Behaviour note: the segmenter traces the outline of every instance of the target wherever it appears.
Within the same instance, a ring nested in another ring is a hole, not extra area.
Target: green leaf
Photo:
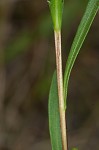
[[[63,7],[63,0],[50,0],[48,1],[50,9],[53,22],[54,28],[55,31],[59,31],[61,28],[62,19]]]
[[[99,0],[89,0],[89,2],[86,9],[85,13],[80,24],[76,35],[73,42],[69,55],[67,61],[65,70],[64,81],[64,91],[65,105],[66,107],[67,92],[69,79],[71,71],[77,56],[80,50],[82,45],[89,30],[96,14],[99,9]]]
[[[50,136],[51,140],[52,150],[62,150],[62,145],[61,136],[60,123],[59,110],[58,97],[57,82],[56,71],[53,76],[50,90],[49,97],[49,103],[48,107],[49,113],[49,122]]]

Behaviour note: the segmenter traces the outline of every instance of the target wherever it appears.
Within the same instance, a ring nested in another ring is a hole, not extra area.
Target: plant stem
[[[60,120],[61,133],[62,139],[62,146],[63,150],[67,150],[67,140],[66,131],[66,127],[65,112],[64,102],[63,87],[63,82],[62,67],[62,61],[61,46],[61,31],[56,31],[54,32],[55,40],[55,44],[56,60],[57,76],[58,91],[59,103]]]

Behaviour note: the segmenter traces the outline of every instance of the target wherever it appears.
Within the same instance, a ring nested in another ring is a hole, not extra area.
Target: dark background
[[[50,150],[49,132],[48,125],[48,95],[51,81],[53,73],[55,69],[55,59],[54,40],[52,24],[47,1],[45,0],[0,0],[0,150]],[[68,140],[69,148],[73,147],[77,147],[81,150],[99,150],[99,80],[99,12],[96,17],[89,33],[78,57],[72,72],[69,84],[67,116]],[[62,39],[63,66],[63,70],[64,70],[67,57],[74,37],[81,19],[86,7],[88,0],[66,0],[65,2],[63,18]]]

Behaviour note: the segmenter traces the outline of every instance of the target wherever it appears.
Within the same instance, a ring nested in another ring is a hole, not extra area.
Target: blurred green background
[[[49,138],[48,119],[48,96],[52,75],[55,69],[55,63],[54,40],[52,24],[47,1],[41,0],[0,0],[0,150],[51,150]],[[68,100],[67,117],[68,139],[68,144],[70,150],[72,146],[73,147],[77,147],[81,150],[99,150],[99,143],[98,145],[99,137],[99,68],[99,12],[96,17],[89,33],[76,62],[72,72],[69,87]],[[63,17],[62,40],[63,66],[63,70],[64,70],[67,57],[74,37],[81,19],[85,10],[88,0],[66,0],[65,3]]]

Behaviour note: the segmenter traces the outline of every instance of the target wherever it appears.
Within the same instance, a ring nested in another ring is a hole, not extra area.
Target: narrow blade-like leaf
[[[63,7],[63,0],[50,0],[48,1],[50,9],[53,22],[54,30],[59,31],[61,28],[62,17]]]
[[[56,71],[53,76],[50,90],[49,97],[49,103],[48,108],[49,106],[48,110],[49,108],[49,124],[50,134],[51,140],[52,150],[62,150],[62,144],[61,137],[60,122],[59,112],[58,97],[57,82]]]
[[[77,56],[80,50],[82,45],[89,30],[96,14],[99,9],[99,0],[89,0],[89,2],[84,15],[80,24],[76,35],[73,42],[69,55],[67,61],[65,70],[64,81],[64,90],[65,106],[66,104],[67,95],[68,83],[71,71]]]

